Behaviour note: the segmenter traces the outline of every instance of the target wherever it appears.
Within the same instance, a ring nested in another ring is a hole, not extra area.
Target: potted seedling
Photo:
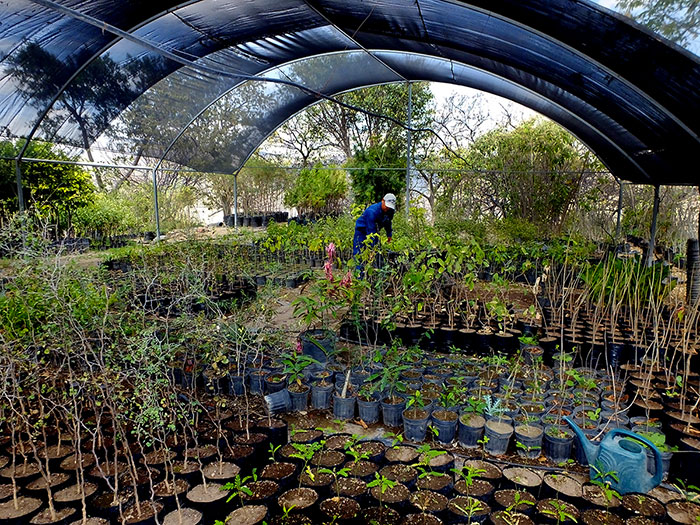
[[[291,409],[294,411],[304,411],[307,409],[309,386],[303,382],[305,378],[304,373],[307,368],[314,364],[318,364],[318,361],[309,356],[301,354],[295,351],[282,355],[282,362],[284,365],[284,372],[288,379],[288,389],[291,400]]]
[[[425,401],[420,391],[416,390],[408,399],[406,403],[406,408],[403,413],[404,429],[404,437],[410,441],[421,442],[425,440],[430,414],[425,408]]]
[[[505,416],[505,410],[500,399],[493,398],[489,395],[485,397],[485,406],[484,410],[487,420],[484,429],[484,435],[487,439],[483,449],[491,455],[502,455],[506,453],[510,439],[514,431],[513,426],[509,417]]]

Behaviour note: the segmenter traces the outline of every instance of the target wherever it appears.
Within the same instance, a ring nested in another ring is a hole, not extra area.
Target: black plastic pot
[[[299,337],[302,345],[302,353],[318,361],[321,365],[311,365],[316,369],[324,366],[328,360],[327,355],[333,351],[335,346],[335,338],[333,333],[328,330],[317,329],[315,330],[309,330],[302,332]]]
[[[543,429],[540,427],[529,425],[521,425],[515,427],[514,431],[516,440],[516,452],[522,457],[533,459],[539,457],[542,448],[543,434]]]
[[[289,394],[291,401],[291,410],[297,412],[306,411],[308,407],[309,387],[305,385],[302,385],[303,391],[301,392],[296,392],[288,389]]]
[[[430,413],[426,410],[413,409],[403,410],[404,438],[410,441],[417,442],[422,442],[425,440]]]
[[[269,394],[264,397],[266,403],[267,409],[270,414],[275,414],[287,412],[291,409],[291,399],[290,394],[286,388],[285,389],[275,393]]]
[[[432,417],[433,425],[437,431],[436,439],[441,443],[448,444],[454,441],[456,435],[458,418],[457,413],[442,409],[433,412]]]
[[[367,401],[358,397],[357,401],[359,417],[361,420],[368,424],[376,423],[379,419],[379,412],[380,402],[376,400]]]
[[[479,446],[477,442],[482,438],[484,431],[485,420],[482,416],[474,414],[464,414],[459,418],[458,425],[458,438],[460,445],[461,445],[467,448],[476,448]]]
[[[405,408],[406,402],[404,401],[397,403],[387,403],[386,399],[381,402],[383,422],[385,426],[394,427],[399,427],[402,423],[402,414]]]
[[[287,378],[280,374],[268,374],[264,380],[266,392],[270,394],[281,391],[287,387]],[[272,379],[279,379],[276,381]]]
[[[559,428],[550,426],[545,431],[543,442],[543,452],[546,457],[555,463],[558,464],[566,462],[571,456],[574,433],[567,429],[562,429],[567,437],[552,436],[550,433],[553,428]]]
[[[231,384],[231,391],[233,395],[240,396],[244,394],[244,377],[240,375],[229,375],[229,379]]]
[[[508,448],[511,436],[513,435],[514,429],[512,424],[496,420],[490,420],[492,421],[487,421],[484,427],[484,434],[488,439],[484,446],[485,451],[490,455],[499,456],[505,454]]]
[[[264,384],[264,378],[266,374],[263,372],[253,371],[248,374],[249,380],[249,386],[250,394],[255,395],[259,395],[263,394]]]
[[[333,395],[333,414],[336,419],[346,420],[353,419],[355,414],[355,409],[356,397],[354,396],[344,398],[338,395]]]
[[[334,388],[332,384],[326,385],[312,385],[311,390],[311,400],[312,408],[317,409],[326,409],[330,408],[330,404],[333,388]]]

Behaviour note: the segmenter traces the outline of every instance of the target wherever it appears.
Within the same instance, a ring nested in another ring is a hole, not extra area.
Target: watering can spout
[[[576,435],[585,453],[588,462],[590,465],[594,465],[599,453],[599,446],[593,443],[587,438],[583,432],[573,420],[572,420],[567,416],[563,418],[572,429]]]

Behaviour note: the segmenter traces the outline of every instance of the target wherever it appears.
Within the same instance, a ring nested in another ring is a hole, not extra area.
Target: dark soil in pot
[[[441,494],[427,490],[420,490],[410,495],[410,503],[421,512],[438,513],[446,510],[448,502],[448,498]]]
[[[247,486],[252,494],[243,494],[243,499],[246,503],[259,504],[265,504],[279,492],[279,484],[270,480],[261,480],[249,483]]]
[[[401,525],[442,525],[443,522],[438,517],[428,514],[409,514],[401,521]]]
[[[652,519],[640,516],[629,518],[625,521],[625,525],[659,525],[660,522]]]
[[[303,488],[292,489],[281,495],[278,499],[278,504],[281,509],[294,507],[293,511],[301,512],[313,506],[316,502],[318,498],[317,492],[313,489],[302,487]]]
[[[199,525],[203,516],[201,512],[190,508],[180,508],[182,509],[177,509],[167,514],[163,520],[162,525]]]
[[[536,506],[538,523],[560,523],[567,524],[574,523],[574,521],[568,518],[562,521],[557,521],[557,508],[554,506],[558,504],[563,507],[562,511],[577,520],[579,519],[579,511],[575,506],[567,502],[557,500],[548,498],[540,501]]]
[[[660,502],[654,498],[646,494],[627,493],[622,498],[622,507],[633,515],[652,518],[660,520],[664,518],[666,514],[665,506]]]
[[[268,435],[270,439],[270,441],[276,445],[281,445],[287,443],[288,439],[288,426],[286,422],[282,420],[274,418],[263,418],[255,423],[255,428],[260,430]]]
[[[494,493],[494,500],[497,504],[505,509],[512,507],[514,511],[522,513],[532,511],[537,502],[536,499],[530,492],[523,490],[508,489],[504,490],[499,490]],[[519,498],[520,503],[515,506],[516,496]]]
[[[235,446],[228,447],[223,451],[223,456],[225,460],[231,460],[242,464],[253,456],[255,450],[252,446],[248,445],[233,445]]]
[[[74,453],[74,450],[72,446],[64,444],[56,444],[48,447],[39,449],[38,451],[38,455],[40,459],[44,459],[47,457],[50,459],[55,459],[64,458],[70,454]]]
[[[473,497],[477,499],[481,499],[485,500],[494,492],[494,485],[488,481],[484,480],[473,480],[472,485],[467,487],[465,480],[460,479],[454,484],[454,491],[460,495]]]
[[[297,469],[296,465],[292,463],[282,462],[277,462],[265,466],[261,473],[261,478],[272,480],[278,482],[289,479],[293,476]]]
[[[475,510],[471,518],[471,522],[483,523],[491,511],[490,507],[485,503],[479,500],[465,496],[458,496],[449,501],[448,508],[451,517],[448,521],[452,523],[464,523],[468,515],[467,510],[472,506]]]
[[[571,500],[581,498],[583,495],[583,485],[582,481],[574,476],[567,473],[547,473],[544,478],[544,483],[551,492],[551,494],[554,498],[558,494],[566,499]]]
[[[390,463],[413,463],[419,455],[417,448],[406,446],[396,446],[386,450],[385,455],[386,460]]]
[[[68,471],[73,471],[77,470],[77,460],[75,456],[71,455],[62,460],[60,464],[60,469]],[[91,454],[83,454],[81,458],[81,462],[83,469],[88,470],[96,463],[95,457]]]
[[[396,511],[387,507],[372,507],[364,511],[362,515],[364,519],[364,523],[370,524],[375,523],[383,525],[399,525],[401,522],[401,515]]]
[[[447,495],[451,492],[453,484],[453,476],[442,473],[429,473],[425,476],[419,477],[416,484],[419,490],[430,490]]]
[[[135,506],[131,506],[124,510],[124,519],[123,521],[124,525],[133,525],[141,523],[147,523],[160,513],[163,506],[161,503],[157,502],[145,501],[140,503],[138,508]]]
[[[478,476],[479,478],[488,480],[494,482],[500,479],[503,475],[501,469],[495,465],[489,462],[482,460],[478,460],[468,460],[464,462],[464,465],[476,469],[485,471]]]
[[[329,468],[331,469],[340,465],[345,461],[345,454],[342,452],[334,450],[322,450],[315,453],[311,460],[311,464],[315,466]]]
[[[267,516],[268,512],[268,507],[261,505],[246,505],[235,510],[229,514],[225,522],[232,525],[256,525],[263,522]]]
[[[189,483],[183,479],[176,479],[174,483],[171,479],[167,479],[167,484],[165,479],[154,486],[154,493],[156,497],[163,498],[165,497],[183,494],[189,490]]]
[[[333,475],[325,472],[320,472],[320,469],[310,469],[310,472],[302,472],[299,477],[301,484],[307,487],[311,487],[317,489],[322,489],[330,486],[330,485],[334,480]]]
[[[174,473],[177,478],[185,479],[192,483],[196,482],[198,477],[201,482],[199,466],[195,461],[190,460],[186,462],[179,460],[172,463],[172,468]]]
[[[309,444],[320,440],[323,435],[323,432],[319,430],[303,430],[298,432],[294,433],[290,440],[293,443]]]
[[[217,461],[209,464],[203,468],[203,473],[206,478],[210,480],[227,480],[235,478],[241,471],[240,467],[234,463],[228,462],[221,462]]]
[[[454,456],[449,453],[442,453],[444,454],[437,455],[431,458],[429,462],[429,467],[433,470],[439,472],[448,472],[454,465]],[[428,458],[424,455],[420,455],[420,461],[423,462]]]
[[[365,441],[357,444],[356,448],[358,452],[363,453],[368,453],[369,455],[368,460],[376,462],[380,462],[384,456],[387,448],[382,442],[378,441]]]
[[[366,482],[356,478],[344,478],[338,480],[338,489],[341,496],[352,498],[358,498],[367,492],[367,487]]]
[[[82,486],[77,484],[67,487],[55,493],[54,498],[57,503],[70,503],[79,501],[82,497],[82,490],[84,490],[86,498],[90,498],[97,490],[97,487],[94,483],[86,482]]]
[[[112,491],[104,492],[96,497],[91,501],[90,510],[91,514],[97,514],[103,517],[110,517],[117,521],[120,508],[124,508],[134,503],[134,497],[133,488],[129,487],[120,491],[116,496]]]
[[[72,525],[110,525],[109,521],[103,518],[89,517],[85,523],[80,519],[70,524]]]
[[[490,520],[493,525],[534,525],[534,522],[525,514],[513,512],[498,511],[491,514]]]
[[[205,485],[201,484],[197,485],[187,492],[186,499],[199,507],[205,504],[210,504],[221,500],[227,497],[228,492],[221,489],[223,485],[210,482]]]
[[[416,478],[418,473],[413,467],[403,464],[391,464],[381,469],[380,474],[388,479],[402,483],[408,483],[413,482]]]
[[[694,503],[689,501],[675,501],[667,504],[666,509],[669,517],[672,523],[677,523],[685,525],[695,524],[698,523],[698,518],[700,518],[700,505]]]
[[[583,486],[583,498],[591,505],[608,509],[611,508],[616,508],[620,506],[621,502],[620,498],[612,494],[609,500],[600,486],[587,484]]]
[[[396,483],[393,487],[386,488],[385,492],[381,494],[381,487],[377,486],[373,487],[370,492],[377,502],[381,501],[385,504],[391,504],[396,505],[408,501],[411,495],[406,486],[400,483]]]
[[[144,455],[142,459],[142,463],[149,465],[160,465],[165,464],[166,460],[170,461],[174,459],[176,455],[176,452],[171,450],[167,451],[163,450],[155,450],[148,453]]]
[[[48,508],[43,510],[34,516],[32,518],[28,523],[31,525],[49,525],[68,524],[74,519],[77,509],[72,507],[66,507],[59,510],[55,510],[54,514],[55,514],[54,518],[51,517],[51,513]]]
[[[31,498],[24,496],[19,496],[17,500],[17,507],[16,509],[13,498],[0,504],[0,522],[6,521],[24,519],[39,509],[42,503],[41,499],[35,498]]]
[[[589,509],[584,512],[580,520],[586,525],[624,525],[625,521],[616,515],[608,511],[601,509]]]
[[[339,521],[351,520],[357,516],[361,510],[360,504],[353,500],[345,497],[334,497],[324,500],[319,506],[321,511],[327,518]]]
[[[378,470],[378,466],[374,462],[361,460],[359,461],[351,461],[345,464],[345,468],[350,469],[349,475],[355,477],[365,479],[373,477],[374,473]]]
[[[10,465],[0,470],[0,476],[8,478],[14,477],[17,481],[35,476],[40,473],[40,467],[35,463],[22,463],[15,465]]]
[[[65,472],[56,472],[51,474],[50,482],[50,486],[54,489],[66,483],[72,476]],[[45,491],[47,486],[46,481],[43,476],[37,479],[30,482],[25,486],[26,490],[31,491]]]
[[[351,434],[338,434],[331,436],[326,439],[325,447],[327,450],[331,450],[344,451],[345,447],[353,438]]]
[[[0,484],[0,501],[3,501],[13,496],[13,487],[11,483],[6,483],[8,484]]]
[[[542,484],[543,477],[541,472],[535,470],[519,467],[511,467],[503,470],[503,476],[509,480],[514,486],[517,489],[523,488],[528,489],[533,489],[538,487]]]

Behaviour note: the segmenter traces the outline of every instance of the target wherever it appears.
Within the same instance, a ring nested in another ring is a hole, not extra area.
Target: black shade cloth
[[[700,62],[695,54],[666,41],[620,15],[585,0],[474,0],[467,2],[436,0],[230,0],[170,1],[58,0],[57,4],[116,27],[134,36],[136,41],[118,37],[110,31],[30,0],[0,0],[0,133],[9,138],[29,136],[80,147],[91,145],[169,160],[205,171],[235,172],[270,133],[289,118],[320,99],[313,94],[288,85],[245,80],[240,75],[290,80],[328,95],[370,85],[411,80],[439,81],[469,86],[511,99],[554,119],[586,143],[617,177],[635,182],[659,184],[698,184],[696,155],[700,141]],[[228,124],[227,142],[212,147],[199,124],[218,119]],[[178,56],[178,61],[154,50],[154,46]],[[182,60],[197,63],[200,67],[183,66]]]

